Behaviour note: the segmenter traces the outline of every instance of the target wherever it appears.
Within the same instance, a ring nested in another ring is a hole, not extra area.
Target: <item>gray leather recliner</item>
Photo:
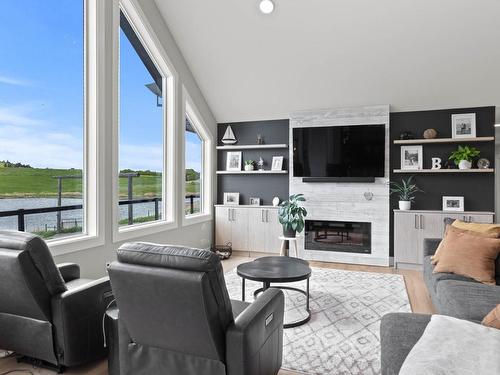
[[[37,236],[23,232],[1,230],[0,235],[0,348],[15,352],[26,359],[43,366],[42,360],[55,367],[61,372],[67,367],[83,364],[105,356],[107,352],[103,345],[102,318],[109,303],[113,298],[108,277],[96,280],[81,279],[79,265],[71,263],[56,265],[45,242]]]
[[[109,364],[109,373],[113,375],[168,374],[187,375],[276,375],[282,363],[284,296],[279,289],[268,289],[252,304],[230,300],[226,287],[221,262],[216,254],[205,250],[141,243],[129,243],[120,247],[117,256],[118,260],[110,265],[109,273],[117,304],[118,311],[108,311],[107,334],[110,351]]]

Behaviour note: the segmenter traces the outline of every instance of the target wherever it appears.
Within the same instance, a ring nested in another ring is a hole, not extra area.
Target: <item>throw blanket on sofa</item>
[[[500,375],[500,330],[486,327],[476,323],[440,315],[433,315],[421,338],[411,350],[402,367],[399,375],[491,375]]]

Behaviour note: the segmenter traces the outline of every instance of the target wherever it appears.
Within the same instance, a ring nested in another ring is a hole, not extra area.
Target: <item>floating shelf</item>
[[[432,169],[410,170],[403,170],[399,169],[393,170],[393,173],[404,173],[408,174],[421,173],[493,173],[495,169],[489,168],[487,169],[467,169],[463,170],[459,169]]]
[[[235,150],[256,149],[273,149],[288,148],[288,144],[264,144],[260,145],[238,145],[220,146],[216,146],[217,150]]]
[[[218,171],[215,173],[220,174],[258,174],[262,175],[269,174],[286,174],[289,172],[286,170],[274,171],[270,170],[258,171],[260,170],[256,170],[252,171]]]
[[[446,138],[424,139],[398,140],[394,140],[394,144],[400,145],[413,144],[420,144],[443,143],[454,143],[477,142],[485,142],[494,141],[496,137],[475,137],[473,138]]]

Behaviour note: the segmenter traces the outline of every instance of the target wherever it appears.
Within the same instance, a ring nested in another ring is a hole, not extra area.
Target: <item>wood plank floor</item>
[[[413,312],[418,313],[433,313],[434,309],[423,280],[421,272],[417,271],[395,269],[391,267],[381,267],[319,262],[310,262],[312,267],[330,268],[335,269],[370,272],[400,274],[404,276],[411,305]],[[34,368],[28,365],[22,364],[18,364],[14,358],[4,358],[0,360],[0,374],[12,370],[18,370],[13,374],[20,375],[31,374],[42,375],[53,375],[55,372],[43,369]],[[68,375],[108,375],[107,362],[103,360],[98,362],[77,368],[70,369],[64,373]],[[225,272],[232,270],[239,264],[250,260],[250,258],[242,256],[234,256],[230,259],[222,262]],[[295,375],[299,373],[286,370],[281,370],[279,375]],[[30,370],[22,372],[23,369]]]

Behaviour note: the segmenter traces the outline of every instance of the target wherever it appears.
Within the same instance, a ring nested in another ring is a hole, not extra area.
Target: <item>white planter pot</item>
[[[399,209],[402,210],[411,210],[411,201],[399,201]]]
[[[459,163],[459,169],[463,170],[466,169],[471,169],[472,165],[472,163],[466,160],[461,160]]]
[[[251,165],[245,165],[244,167],[245,171],[252,171],[254,170],[254,166],[250,164]]]

